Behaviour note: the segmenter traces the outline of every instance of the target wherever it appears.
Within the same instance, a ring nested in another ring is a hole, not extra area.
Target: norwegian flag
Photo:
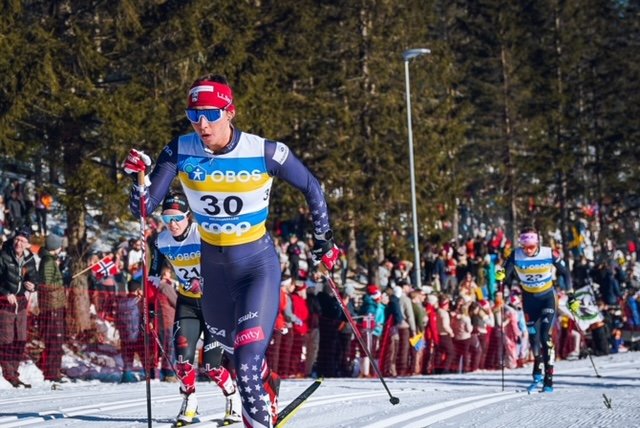
[[[117,266],[112,257],[105,257],[94,265],[91,270],[95,275],[98,280],[101,280],[106,277],[115,275],[119,272]]]

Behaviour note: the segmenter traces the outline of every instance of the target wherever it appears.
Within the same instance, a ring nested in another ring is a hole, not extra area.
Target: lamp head
[[[413,49],[409,49],[403,52],[403,57],[405,61],[407,61],[415,57],[431,53],[430,49],[424,48],[417,48]]]

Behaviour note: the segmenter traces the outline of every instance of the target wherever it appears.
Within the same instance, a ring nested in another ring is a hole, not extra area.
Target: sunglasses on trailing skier
[[[527,245],[522,247],[524,251],[535,251],[537,249],[537,245]]]
[[[185,109],[186,116],[190,122],[195,124],[200,122],[201,117],[203,117],[210,123],[215,123],[221,120],[224,109]]]
[[[164,223],[168,224],[172,221],[178,222],[182,221],[187,218],[187,212],[183,214],[167,215],[163,215],[161,216]]]

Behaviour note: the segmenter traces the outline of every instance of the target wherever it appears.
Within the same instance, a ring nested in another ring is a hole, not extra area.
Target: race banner
[[[583,331],[587,331],[592,324],[603,321],[603,317],[596,303],[594,291],[591,285],[587,285],[576,290],[574,294],[575,298],[580,301],[580,309],[576,312],[572,312],[575,320],[579,327]]]

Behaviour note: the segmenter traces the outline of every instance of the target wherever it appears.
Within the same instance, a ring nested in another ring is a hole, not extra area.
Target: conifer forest
[[[131,179],[122,173],[121,165],[130,148],[141,149],[155,158],[169,141],[192,130],[184,114],[187,90],[196,77],[212,72],[226,76],[235,92],[236,126],[241,130],[286,143],[321,180],[330,205],[331,219],[338,240],[349,245],[350,255],[367,262],[392,252],[410,257],[413,244],[404,50],[427,47],[431,52],[408,60],[420,244],[443,242],[463,234],[463,222],[472,218],[490,225],[502,218],[511,237],[522,225],[533,224],[543,229],[559,229],[565,239],[574,221],[596,207],[602,239],[634,225],[640,206],[640,1],[634,0],[445,0],[233,0],[198,1],[186,0],[2,0],[0,19],[0,167],[25,171],[40,185],[52,189],[65,206],[72,248],[81,253],[85,244],[85,222],[89,209],[99,210],[102,221],[132,218],[127,205]],[[293,219],[305,202],[299,191],[276,179],[271,200],[271,223]]]

